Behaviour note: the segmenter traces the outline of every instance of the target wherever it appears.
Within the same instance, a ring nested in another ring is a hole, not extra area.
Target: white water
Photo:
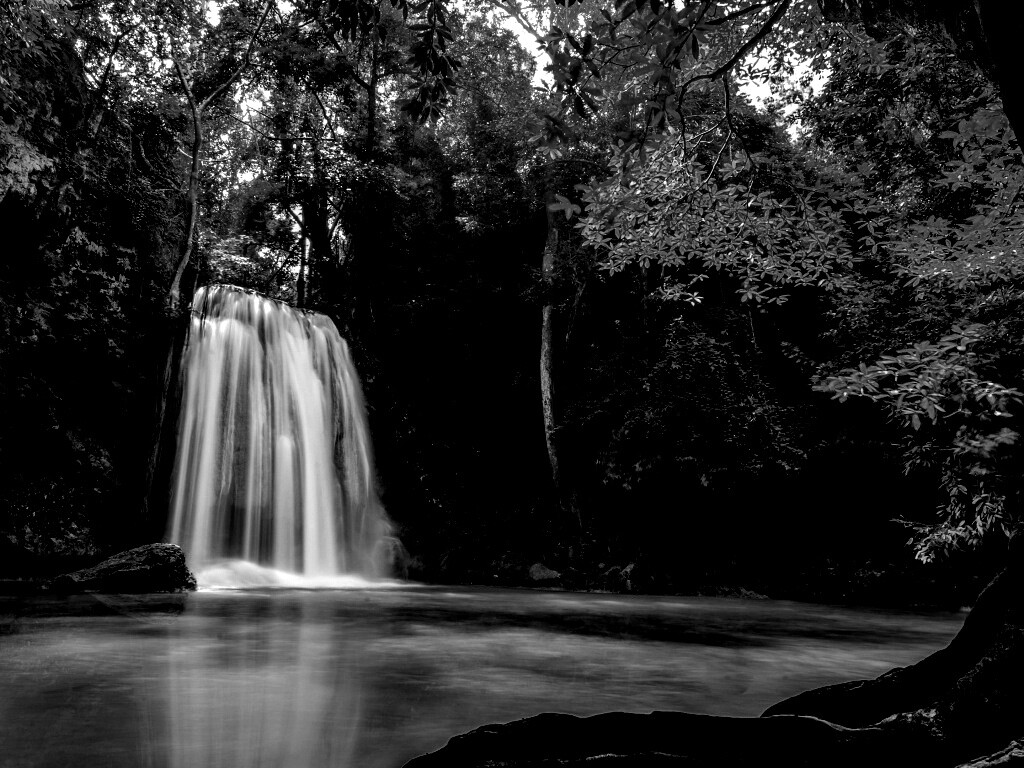
[[[172,493],[170,540],[182,546],[191,567],[201,576],[211,567],[219,587],[227,570],[218,564],[228,560],[241,560],[319,580],[346,574],[372,578],[385,576],[391,529],[376,494],[371,445],[360,384],[346,345],[327,316],[297,311],[283,304],[231,286],[214,285],[197,291],[182,365],[183,393]]]
[[[311,576],[285,571],[243,560],[226,560],[206,567],[196,572],[195,576],[202,590],[279,588],[286,589],[383,589],[396,588],[415,589],[418,585],[391,579],[370,578],[356,574],[342,574]]]

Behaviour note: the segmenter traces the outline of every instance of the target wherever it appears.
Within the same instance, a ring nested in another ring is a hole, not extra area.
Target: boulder
[[[532,581],[537,582],[552,582],[561,578],[561,574],[547,567],[541,563],[535,563],[529,569],[529,576]]]
[[[187,567],[182,549],[176,544],[157,543],[141,546],[115,555],[94,566],[56,577],[49,584],[50,590],[67,593],[96,592],[117,593],[149,593],[194,591],[197,587],[195,577]]]

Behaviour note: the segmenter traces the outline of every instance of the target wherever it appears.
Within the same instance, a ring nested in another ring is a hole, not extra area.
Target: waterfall
[[[328,316],[295,310],[287,305],[232,286],[216,285],[197,290],[182,364],[183,396],[172,488],[170,540],[181,545],[195,571],[231,559],[241,559],[284,571],[317,577],[348,574],[376,577],[385,575],[390,526],[377,497],[370,439],[360,384],[346,344]]]

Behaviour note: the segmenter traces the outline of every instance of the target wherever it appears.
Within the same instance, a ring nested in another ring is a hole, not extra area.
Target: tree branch
[[[500,10],[505,12],[513,19],[529,34],[534,37],[541,46],[547,46],[544,37],[512,2],[503,2],[503,0],[486,0],[487,3]]]
[[[793,0],[782,0],[762,27],[747,42],[742,45],[730,59],[712,72],[693,77],[682,86],[682,90],[686,91],[694,83],[704,80],[715,80],[721,78],[729,72],[755,47],[772,31],[788,10]]]
[[[371,85],[361,77],[354,66],[350,63],[346,57],[344,63],[347,69],[348,76],[358,85],[368,93],[371,89]],[[344,56],[347,52],[341,44],[337,40],[333,32],[327,32],[326,38],[333,46],[336,50]]]
[[[299,225],[301,234],[305,239],[310,240],[312,239],[310,234],[305,225],[303,220],[295,214],[290,205],[285,209],[290,217]]]
[[[757,11],[769,6],[772,2],[768,1],[754,4],[742,9],[733,12],[721,17],[705,22],[710,25],[720,25]]]
[[[177,56],[172,51],[171,58],[173,64],[179,81],[184,91],[191,110],[194,117],[196,113],[201,112],[201,108],[197,105],[191,88],[189,84],[189,78],[187,78],[182,64]]]
[[[320,108],[325,120],[327,126],[333,140],[337,141],[338,137],[331,119],[318,91],[313,91],[313,94]]]
[[[736,128],[733,118],[731,96],[731,90],[729,80],[729,75],[725,74],[722,79],[723,83],[724,97],[725,102],[724,107],[726,120],[731,134],[736,136],[739,140],[740,144],[749,164],[755,169],[759,166],[754,160],[748,149],[741,133]]]
[[[212,101],[221,95],[240,75],[249,63],[253,49],[264,24],[274,6],[274,0],[269,0],[250,39],[242,60],[238,66],[226,80],[203,99],[200,105],[200,110],[204,109]]]

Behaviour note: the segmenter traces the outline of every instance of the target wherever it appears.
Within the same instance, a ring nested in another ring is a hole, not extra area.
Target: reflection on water
[[[503,590],[398,588],[366,590],[259,590],[137,597],[0,598],[0,768],[39,768],[62,765],[171,768],[390,768],[444,744],[450,736],[488,722],[508,721],[548,710],[584,715],[611,710],[640,712],[667,709],[754,717],[776,700],[814,686],[878,674],[893,666],[911,663],[948,642],[961,623],[961,616],[905,614],[766,601],[631,597]]]
[[[304,766],[350,766],[361,721],[362,696],[360,679],[361,653],[357,643],[340,639],[329,622],[329,605],[301,601],[296,607],[280,600],[268,605],[242,601],[225,617],[212,604],[198,602],[195,619],[171,635],[165,698],[155,700],[156,707],[166,706],[167,738],[159,744],[168,754],[171,768],[263,766],[267,768],[300,768]],[[217,624],[212,637],[206,624]]]

